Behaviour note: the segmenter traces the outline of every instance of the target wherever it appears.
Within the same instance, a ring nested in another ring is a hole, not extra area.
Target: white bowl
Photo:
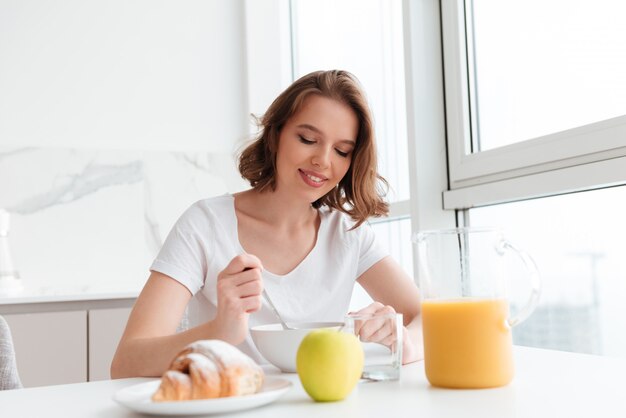
[[[297,329],[283,329],[281,324],[270,324],[257,326],[250,329],[252,338],[257,348],[264,358],[284,372],[296,372],[296,357],[297,351],[302,340],[307,334],[314,330],[323,328],[338,329],[344,324],[338,322],[311,322],[307,323],[287,323]]]

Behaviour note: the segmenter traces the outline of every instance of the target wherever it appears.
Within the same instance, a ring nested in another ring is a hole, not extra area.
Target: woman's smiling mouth
[[[321,187],[328,179],[325,177],[313,172],[300,169],[298,170],[305,183],[313,187]]]

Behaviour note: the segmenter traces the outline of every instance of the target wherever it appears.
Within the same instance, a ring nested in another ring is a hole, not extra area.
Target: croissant
[[[202,340],[193,343],[184,348],[174,359],[168,369],[163,375],[158,389],[151,398],[156,402],[202,399],[246,395],[258,392],[263,382],[264,376],[263,370],[252,359],[230,344],[220,340]]]

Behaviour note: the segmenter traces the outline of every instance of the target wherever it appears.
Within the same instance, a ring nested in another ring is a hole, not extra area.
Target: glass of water
[[[394,380],[399,380],[402,361],[402,351],[403,321],[402,314],[394,313],[385,313],[383,314],[350,314],[345,317],[343,331],[352,333],[359,338],[364,352],[364,367],[362,378],[375,381]]]

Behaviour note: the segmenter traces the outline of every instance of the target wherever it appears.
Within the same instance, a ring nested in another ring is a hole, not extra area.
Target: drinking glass
[[[385,313],[383,314],[350,314],[345,317],[342,331],[352,333],[359,338],[364,352],[364,367],[362,378],[376,381],[399,380],[402,361],[403,314],[395,313]],[[378,331],[378,336],[384,335],[386,337],[380,342],[372,342],[370,337]]]

